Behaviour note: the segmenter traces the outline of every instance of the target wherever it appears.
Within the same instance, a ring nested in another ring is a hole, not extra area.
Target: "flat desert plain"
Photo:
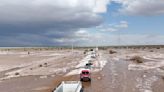
[[[95,56],[97,57],[93,57],[93,51],[91,51],[86,48],[77,48],[73,50],[69,49],[50,49],[38,48],[32,49],[28,48],[24,49],[23,48],[13,49],[6,49],[2,48],[0,51],[0,92],[52,92],[53,89],[63,81],[79,81],[79,75],[81,70],[85,68],[86,63],[91,60],[93,61],[93,65],[91,68],[91,73],[92,82],[83,82],[84,92],[164,92],[164,48],[145,48],[147,49],[138,48],[134,49],[130,48],[115,49],[115,48],[100,49],[95,51]]]

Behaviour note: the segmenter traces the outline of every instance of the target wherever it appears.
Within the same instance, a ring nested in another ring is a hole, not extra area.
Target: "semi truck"
[[[79,81],[64,81],[60,83],[52,92],[83,92],[83,90],[82,83]]]

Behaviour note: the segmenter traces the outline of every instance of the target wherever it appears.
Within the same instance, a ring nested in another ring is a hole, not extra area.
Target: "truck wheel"
[[[88,80],[91,82],[91,79]]]
[[[80,92],[84,92],[82,91],[85,89],[81,88]]]

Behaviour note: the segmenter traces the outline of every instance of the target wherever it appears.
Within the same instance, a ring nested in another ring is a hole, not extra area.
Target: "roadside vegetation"
[[[136,63],[143,63],[144,59],[142,57],[138,56],[134,56],[130,58],[130,60],[135,62]]]
[[[113,50],[109,50],[109,54],[113,54],[117,53],[117,52]]]

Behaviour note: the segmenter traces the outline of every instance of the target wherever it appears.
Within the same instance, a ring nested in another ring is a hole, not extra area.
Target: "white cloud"
[[[103,24],[99,26],[98,26],[95,28],[99,31],[106,32],[111,32],[120,31],[124,29],[128,28],[128,22],[126,21],[120,21],[119,23],[113,24]]]
[[[110,0],[96,0],[94,9],[92,10],[95,12],[102,13],[107,12],[107,5],[109,4]]]
[[[97,33],[99,34],[94,34],[94,36],[92,36],[92,38],[88,44],[87,45],[93,46],[97,45],[102,46],[120,45],[162,45],[164,44],[164,40],[160,40],[163,39],[164,39],[164,35],[156,35],[156,36],[152,38],[153,37],[149,38],[151,37],[148,38],[149,34],[121,34],[121,36],[120,36],[116,34],[111,34],[101,33]],[[85,42],[85,45],[87,42],[89,41]]]
[[[29,22],[37,21],[42,22],[49,21],[53,21],[58,22],[75,20],[86,17],[87,18],[92,18],[94,19],[100,17],[96,14],[99,13],[105,13],[107,8],[107,4],[110,2],[107,0],[11,0],[0,0],[0,21],[3,22],[25,22],[31,21]]]
[[[60,38],[56,39],[53,39],[54,42],[65,43],[67,39],[62,38],[58,39]]]
[[[116,28],[121,28],[119,29],[128,28],[128,22],[126,21],[120,21],[120,24],[115,25]]]
[[[86,30],[82,29],[79,30],[75,33],[78,35],[87,35],[88,33]]]
[[[100,31],[108,32],[106,31],[111,32],[117,31],[119,30],[115,28],[111,28],[109,27],[110,28],[105,28],[102,30]]]
[[[79,29],[79,30],[75,32],[75,36],[83,38],[88,38],[90,34],[89,33],[87,30],[83,29]]]
[[[122,4],[122,7],[119,11],[124,14],[129,15],[157,15],[164,14],[164,0],[111,0],[116,2]]]

